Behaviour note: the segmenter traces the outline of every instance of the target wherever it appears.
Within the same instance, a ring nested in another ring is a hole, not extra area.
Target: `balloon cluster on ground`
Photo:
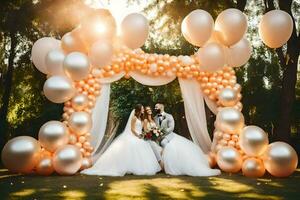
[[[32,60],[36,68],[48,77],[43,88],[44,96],[53,103],[64,103],[62,121],[48,121],[39,129],[38,140],[27,136],[16,137],[7,143],[2,151],[2,159],[5,166],[10,170],[14,172],[28,173],[35,172],[41,175],[49,175],[55,172],[62,175],[71,175],[92,165],[92,154],[96,151],[91,144],[92,110],[101,91],[101,84],[109,80],[117,80],[122,77],[129,78],[133,72],[146,77],[171,79],[180,78],[197,80],[204,95],[207,103],[211,102],[213,112],[217,115],[216,120],[212,150],[208,158],[212,167],[216,164],[225,172],[235,173],[241,170],[245,176],[254,177],[261,177],[266,171],[275,176],[282,177],[290,175],[296,168],[298,160],[295,150],[288,144],[281,142],[269,144],[268,136],[261,128],[254,126],[246,126],[242,112],[241,93],[241,86],[237,83],[234,68],[245,65],[250,58],[252,49],[250,42],[245,37],[247,30],[247,18],[242,12],[236,9],[228,9],[221,12],[215,22],[208,12],[201,10],[195,10],[185,17],[181,27],[184,38],[200,49],[193,55],[189,56],[185,55],[177,56],[144,53],[140,48],[146,42],[149,32],[148,20],[142,14],[134,13],[126,16],[121,24],[121,36],[116,35],[116,22],[108,10],[102,9],[96,9],[87,16],[78,27],[64,35],[60,41],[53,38],[45,37],[36,41],[32,48]],[[263,42],[271,48],[277,48],[286,43],[292,33],[292,24],[289,14],[277,10],[266,13],[261,20],[259,31]]]

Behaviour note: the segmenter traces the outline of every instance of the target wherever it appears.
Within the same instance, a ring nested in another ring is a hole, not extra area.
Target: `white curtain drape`
[[[171,82],[176,79],[176,76],[174,75],[170,77],[150,77],[149,75],[145,75],[141,73],[137,72],[130,72],[129,75],[138,82],[144,85],[151,86],[159,86],[167,84]]]
[[[204,97],[205,101],[206,104],[209,109],[216,115],[218,111],[217,108],[217,104],[211,100],[207,97]]]
[[[199,84],[196,80],[192,79],[179,79],[180,88],[181,88],[182,97],[184,101],[185,113],[189,131],[194,142],[196,144],[202,149],[204,153],[209,153],[211,145],[211,140],[207,128],[207,124],[205,110],[204,98],[200,88]]]
[[[95,152],[98,152],[99,149],[98,149],[101,143],[106,130],[107,121],[108,117],[109,106],[110,96],[110,84],[103,84],[102,87],[100,96],[96,99],[96,103],[95,106],[92,111],[92,119],[93,125],[91,131],[91,144],[93,148],[94,146],[94,151],[91,155],[95,156]]]

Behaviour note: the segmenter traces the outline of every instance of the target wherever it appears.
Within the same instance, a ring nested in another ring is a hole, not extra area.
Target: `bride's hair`
[[[146,110],[146,108],[150,108],[152,110],[150,106],[145,106],[144,117],[144,119],[147,119],[148,121],[149,117],[150,116],[153,121],[153,116],[148,114]]]
[[[142,104],[138,104],[136,105],[134,111],[135,109],[135,115],[137,118],[141,118],[142,119],[143,118],[142,113],[142,109],[143,105]]]

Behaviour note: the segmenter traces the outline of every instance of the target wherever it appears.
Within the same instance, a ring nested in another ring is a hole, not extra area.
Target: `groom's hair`
[[[159,104],[163,109],[165,107],[164,104],[165,103],[159,102],[156,103]]]

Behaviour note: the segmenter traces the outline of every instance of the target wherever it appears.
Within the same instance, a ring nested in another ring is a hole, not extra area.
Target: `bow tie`
[[[162,117],[162,114],[158,114],[158,117]]]

